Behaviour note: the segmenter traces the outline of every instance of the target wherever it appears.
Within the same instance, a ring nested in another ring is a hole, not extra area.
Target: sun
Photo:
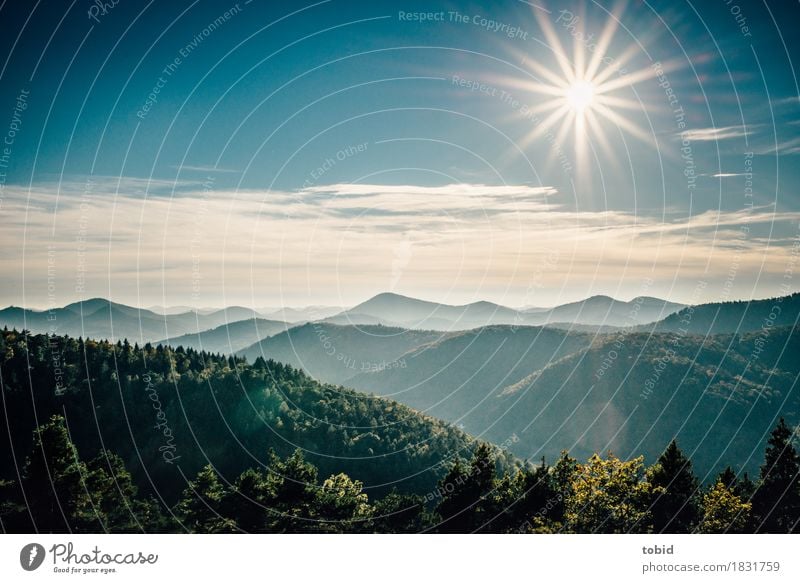
[[[591,108],[594,99],[595,91],[594,85],[590,81],[580,80],[571,84],[566,91],[564,96],[567,102],[575,113],[581,115],[587,110]]]
[[[526,114],[533,123],[519,144],[523,148],[542,138],[559,145],[568,140],[571,131],[577,177],[589,176],[588,169],[591,160],[589,152],[610,154],[615,151],[608,139],[609,134],[628,134],[653,147],[653,136],[635,121],[654,107],[652,103],[645,103],[635,89],[638,84],[654,78],[654,67],[632,69],[631,64],[640,51],[638,44],[632,44],[612,54],[611,47],[620,22],[623,7],[621,3],[604,23],[596,23],[602,28],[600,33],[591,44],[581,41],[587,37],[581,20],[580,31],[557,30],[549,15],[542,10],[534,10],[542,37],[534,52],[513,48],[508,50],[523,64],[520,70],[523,74],[503,77],[500,82],[523,90],[532,103]],[[568,34],[572,35],[572,51],[566,50],[561,40]],[[551,148],[551,159],[558,155],[558,148]],[[677,64],[663,63],[672,70]],[[614,162],[615,156],[607,156]]]

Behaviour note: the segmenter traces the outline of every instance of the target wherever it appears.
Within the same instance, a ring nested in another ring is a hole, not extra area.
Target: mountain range
[[[600,295],[550,308],[528,308],[524,310],[517,310],[486,301],[481,301],[463,305],[449,305],[412,298],[392,293],[382,293],[354,307],[326,320],[331,323],[347,325],[380,324],[415,329],[428,329],[448,331],[471,329],[491,325],[536,325],[572,323],[582,325],[622,327],[650,323],[661,319],[687,306],[652,297],[638,297],[626,302]]]
[[[376,325],[340,325],[322,322],[301,326],[265,340],[239,353],[251,359],[263,354],[307,370],[313,377],[397,400],[424,413],[455,423],[470,433],[500,444],[514,437],[510,450],[522,458],[556,457],[565,446],[582,456],[609,449],[623,455],[657,456],[674,436],[698,453],[694,461],[704,475],[730,464],[752,473],[770,427],[781,414],[793,422],[800,422],[800,405],[793,390],[800,370],[796,324],[800,311],[800,294],[782,298],[709,304],[688,308],[659,322],[602,333],[543,326],[494,325],[463,331],[436,333]]]
[[[800,403],[794,390],[799,374],[797,321],[800,316],[800,294],[763,300],[712,303],[689,307],[643,296],[626,303],[602,296],[551,308],[530,308],[520,311],[487,302],[450,306],[392,294],[381,294],[348,310],[315,321],[291,323],[267,318],[248,308],[234,307],[205,314],[194,312],[165,315],[96,299],[45,312],[8,308],[0,312],[0,325],[91,338],[126,338],[247,357],[247,362],[269,359],[296,367],[317,380],[392,399],[426,415],[450,422],[471,434],[498,443],[512,442],[508,449],[520,458],[556,457],[564,447],[581,457],[609,449],[623,456],[643,454],[652,459],[676,436],[691,453],[698,472],[706,476],[728,464],[752,473],[769,430],[780,415],[793,423],[800,423]]]
[[[150,342],[214,328],[222,324],[260,317],[259,313],[246,308],[233,306],[209,313],[187,312],[177,314],[161,315],[146,309],[132,307],[98,298],[71,303],[61,308],[42,311],[12,307],[0,310],[0,326],[28,330],[35,333],[46,333],[98,339],[127,339],[131,342]]]
[[[488,302],[480,302],[459,306],[435,303],[391,293],[382,293],[350,309],[325,306],[312,306],[305,308],[265,308],[259,310],[237,306],[214,310],[156,306],[151,309],[133,307],[99,298],[85,300],[49,310],[32,310],[13,306],[0,310],[0,326],[29,330],[33,332],[116,340],[127,338],[130,342],[183,342],[193,346],[198,346],[196,335],[218,327],[248,320],[266,320],[283,323],[283,329],[309,322],[321,322],[343,325],[380,325],[424,330],[457,331],[497,324],[522,325],[593,326],[606,328],[650,323],[681,309],[683,305],[652,298],[637,298],[627,303],[604,296],[594,296],[583,301],[545,309],[516,310]],[[235,351],[275,333],[281,327],[265,326],[254,326],[238,325],[228,330],[230,340],[213,346]]]

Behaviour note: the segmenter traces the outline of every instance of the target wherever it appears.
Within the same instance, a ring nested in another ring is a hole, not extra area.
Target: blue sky
[[[43,305],[99,295],[135,304],[260,305],[353,304],[385,289],[453,303],[487,299],[513,305],[548,305],[602,292],[627,299],[643,292],[682,301],[763,297],[793,290],[800,207],[800,107],[795,63],[800,41],[791,29],[800,12],[796,3],[726,2],[531,3],[401,2],[206,2],[120,3],[105,10],[88,1],[1,4],[0,130],[13,134],[3,169],[0,304]],[[605,85],[605,117],[596,102],[585,107],[598,120],[581,130],[557,83],[595,57]],[[47,295],[48,256],[58,292]],[[547,132],[548,114],[566,103]]]

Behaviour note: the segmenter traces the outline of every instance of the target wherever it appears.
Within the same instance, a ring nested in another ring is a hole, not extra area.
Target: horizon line
[[[380,292],[370,296],[366,299],[351,305],[319,304],[271,306],[267,305],[258,307],[244,305],[240,303],[215,306],[165,305],[158,304],[136,305],[99,296],[77,299],[61,305],[52,304],[43,307],[8,304],[0,309],[18,308],[41,313],[56,309],[62,309],[74,304],[100,300],[130,308],[155,312],[155,310],[171,310],[179,308],[186,309],[173,315],[211,310],[216,311],[238,308],[243,308],[257,312],[268,311],[272,313],[284,310],[335,309],[348,311],[382,295],[391,295],[407,299],[453,307],[463,307],[479,303],[489,303],[499,307],[519,311],[531,309],[552,309],[565,305],[579,303],[595,298],[605,297],[617,302],[629,303],[639,298],[650,298],[670,303],[686,306],[722,303],[759,301],[792,296],[800,291],[794,290],[784,294],[745,298],[725,298],[693,304],[664,298],[659,296],[634,295],[627,299],[621,299],[605,293],[598,293],[575,300],[570,300],[550,305],[538,305],[526,304],[518,306],[508,305],[489,300],[476,300],[465,303],[449,303],[388,291]]]

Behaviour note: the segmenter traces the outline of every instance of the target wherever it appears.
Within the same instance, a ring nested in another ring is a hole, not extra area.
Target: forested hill
[[[800,312],[800,293],[768,299],[710,303],[687,307],[654,324],[640,326],[641,331],[670,332],[678,332],[682,334],[708,335],[753,332],[784,326],[793,327],[797,325]]]
[[[254,363],[187,350],[42,336],[5,331],[0,334],[0,389],[6,413],[0,446],[0,532],[444,532],[614,532],[794,532],[800,524],[800,457],[792,445],[793,431],[781,418],[772,431],[756,480],[728,467],[705,486],[694,473],[691,462],[672,441],[649,468],[640,456],[629,460],[592,455],[584,464],[563,452],[552,465],[516,464],[503,451],[523,439],[515,432],[495,448],[394,402],[319,383],[289,366],[259,359]]]
[[[295,368],[259,358],[251,365],[242,360],[189,350],[105,342],[4,331],[0,336],[0,365],[5,412],[0,445],[0,478],[15,479],[14,458],[20,465],[30,449],[32,430],[56,413],[64,415],[72,439],[83,456],[90,457],[105,448],[121,456],[141,488],[169,497],[178,495],[200,468],[210,463],[225,477],[235,477],[245,469],[266,463],[270,447],[284,457],[299,447],[323,475],[342,472],[362,481],[370,496],[396,487],[400,491],[426,492],[433,488],[454,456],[470,457],[476,443],[460,430],[392,401],[317,382]]]

